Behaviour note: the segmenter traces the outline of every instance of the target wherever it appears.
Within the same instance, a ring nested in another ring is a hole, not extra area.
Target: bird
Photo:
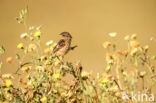
[[[54,55],[60,57],[58,56],[64,57],[70,50],[74,50],[77,46],[77,45],[71,47],[72,36],[71,35],[69,32],[62,32],[61,34],[60,32],[61,38],[56,45],[53,50],[53,53]]]

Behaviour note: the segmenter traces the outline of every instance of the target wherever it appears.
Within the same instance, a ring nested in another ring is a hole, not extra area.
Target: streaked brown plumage
[[[76,47],[78,46],[75,46],[71,47],[72,36],[71,35],[69,32],[63,32],[59,35],[61,35],[61,39],[60,40],[55,47],[54,46],[53,53],[57,56],[62,56],[62,57],[70,51],[68,50],[72,50]]]

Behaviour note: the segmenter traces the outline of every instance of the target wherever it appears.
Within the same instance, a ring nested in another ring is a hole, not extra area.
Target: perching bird
[[[53,54],[56,56],[59,56],[64,57],[64,55],[65,55],[71,50],[72,50],[78,46],[75,46],[71,47],[72,36],[71,35],[69,32],[63,32],[59,35],[61,35],[61,39],[60,40],[54,48],[53,50]]]

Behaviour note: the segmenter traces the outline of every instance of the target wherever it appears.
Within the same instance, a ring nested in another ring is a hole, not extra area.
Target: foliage
[[[27,27],[26,32],[19,35],[24,42],[17,44],[18,53],[16,54],[16,58],[18,61],[18,68],[16,72],[17,78],[16,78],[11,74],[1,74],[0,81],[0,102],[3,103],[118,103],[133,102],[131,98],[128,98],[128,100],[123,99],[123,95],[125,92],[127,97],[130,97],[129,93],[132,91],[135,92],[140,91],[144,93],[149,94],[153,92],[156,81],[155,77],[156,77],[154,65],[156,58],[155,56],[149,54],[149,46],[142,46],[139,42],[136,34],[126,36],[125,39],[128,45],[125,49],[121,50],[117,49],[117,45],[115,43],[107,41],[103,43],[103,47],[107,50],[106,57],[106,67],[103,73],[99,74],[95,77],[90,73],[84,70],[80,62],[74,63],[67,61],[60,57],[56,57],[56,56],[52,54],[53,48],[55,47],[56,43],[51,40],[46,43],[46,47],[43,51],[40,42],[42,36],[41,27],[36,27],[32,26],[28,27],[25,20],[26,20],[27,9],[21,11],[17,22],[23,24]],[[111,33],[108,35],[114,39],[117,35],[117,33]],[[0,56],[5,52],[3,45],[0,49]],[[13,60],[10,56],[9,58],[6,59],[9,64]],[[2,61],[0,67],[2,70]],[[14,80],[18,83],[13,83]]]

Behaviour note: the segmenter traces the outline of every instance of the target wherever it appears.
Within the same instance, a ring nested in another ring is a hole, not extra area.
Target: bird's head
[[[63,32],[59,34],[65,39],[69,39],[68,40],[72,39],[72,37],[70,33],[68,32]]]

